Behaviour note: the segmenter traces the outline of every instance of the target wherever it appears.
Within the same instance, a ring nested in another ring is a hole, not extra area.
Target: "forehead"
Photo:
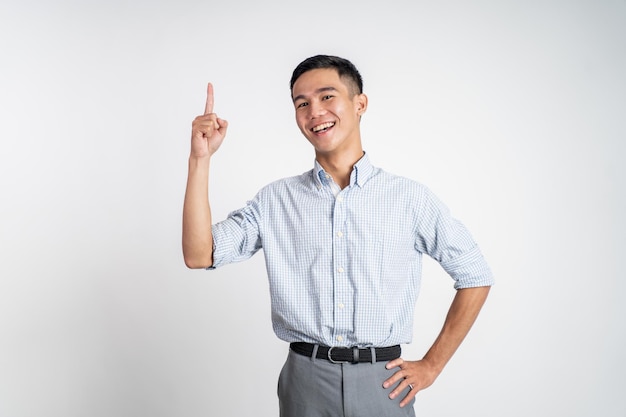
[[[298,78],[294,84],[292,92],[292,97],[295,98],[302,96],[309,96],[315,94],[318,90],[323,89],[328,87],[332,87],[338,91],[343,91],[347,92],[349,88],[345,80],[340,77],[336,69],[328,68],[324,68],[322,69],[315,69],[305,72]]]

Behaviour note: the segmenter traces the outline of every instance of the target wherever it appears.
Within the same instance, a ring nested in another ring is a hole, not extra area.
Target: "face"
[[[292,91],[292,95],[295,109],[296,121],[302,133],[314,147],[317,155],[347,152],[362,153],[359,124],[361,116],[367,108],[367,97],[363,94],[352,94],[351,90],[344,80],[340,78],[336,70],[332,69],[315,69],[304,73],[295,82]]]

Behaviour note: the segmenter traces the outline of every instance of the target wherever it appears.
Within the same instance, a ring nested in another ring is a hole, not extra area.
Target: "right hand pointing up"
[[[195,118],[192,124],[191,151],[191,156],[196,158],[209,157],[217,151],[223,141],[227,131],[228,123],[226,120],[218,118],[213,111],[214,100],[213,87],[209,82],[207,89],[207,96],[204,114]]]

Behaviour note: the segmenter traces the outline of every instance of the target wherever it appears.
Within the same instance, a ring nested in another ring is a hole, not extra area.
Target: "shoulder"
[[[401,211],[407,213],[413,213],[416,219],[428,215],[439,215],[436,213],[444,213],[450,211],[445,203],[433,192],[431,188],[419,181],[403,176],[391,173],[383,169],[377,169],[370,182],[377,198],[387,201],[393,201],[396,208]]]
[[[432,193],[426,185],[416,180],[389,172],[381,168],[376,168],[371,178],[372,185],[383,189],[397,197],[406,197],[413,199],[423,197]]]
[[[275,195],[283,194],[287,192],[291,192],[302,189],[309,188],[313,183],[313,170],[310,170],[298,175],[282,178],[274,181],[266,185],[259,190],[258,195],[260,197],[267,197]]]

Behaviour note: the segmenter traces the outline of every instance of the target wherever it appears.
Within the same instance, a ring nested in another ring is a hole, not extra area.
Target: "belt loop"
[[[358,347],[354,347],[353,350],[353,358],[352,363],[354,364],[359,363],[359,358],[360,354],[359,349]]]
[[[371,363],[374,364],[376,363],[376,351],[375,347],[370,347],[371,353]]]
[[[314,344],[313,346],[313,350],[311,356],[311,360],[314,361],[316,360],[317,353],[319,348],[319,344]]]

